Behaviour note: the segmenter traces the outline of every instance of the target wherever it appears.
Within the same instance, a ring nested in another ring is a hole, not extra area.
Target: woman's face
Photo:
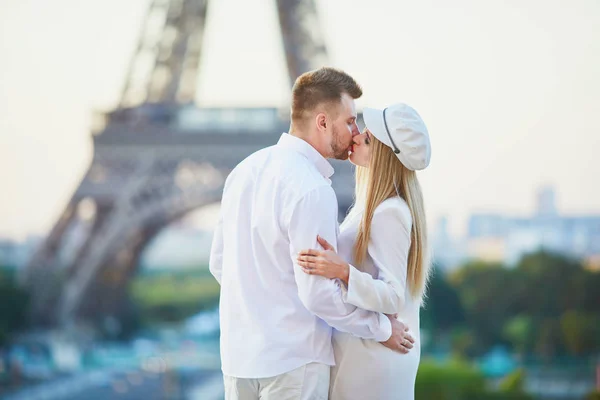
[[[371,154],[371,145],[373,138],[372,134],[369,130],[365,128],[361,134],[354,136],[353,141],[352,152],[350,156],[349,155],[349,160],[355,165],[368,168],[370,160]]]

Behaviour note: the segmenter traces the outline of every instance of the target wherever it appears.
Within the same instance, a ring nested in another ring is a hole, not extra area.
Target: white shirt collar
[[[276,145],[286,148],[292,149],[302,154],[317,167],[322,176],[328,179],[333,175],[334,169],[328,161],[310,144],[302,139],[284,132]]]

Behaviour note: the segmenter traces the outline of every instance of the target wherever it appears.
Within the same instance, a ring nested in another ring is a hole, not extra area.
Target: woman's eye
[[[365,144],[369,145],[370,144],[370,140],[369,137],[366,137],[365,140]]]

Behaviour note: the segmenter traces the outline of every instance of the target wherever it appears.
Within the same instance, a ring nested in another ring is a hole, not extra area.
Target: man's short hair
[[[342,94],[347,92],[354,100],[362,96],[362,90],[359,84],[348,74],[340,70],[329,67],[322,67],[322,68],[304,73],[297,78],[292,89],[292,99],[291,114],[292,122],[299,123],[304,119],[308,112],[312,111],[319,105],[323,103],[333,103],[340,102]]]

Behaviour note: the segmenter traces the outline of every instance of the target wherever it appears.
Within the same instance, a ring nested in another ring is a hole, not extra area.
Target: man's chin
[[[348,160],[349,156],[349,155],[348,151],[344,151],[346,152],[340,153],[335,155],[335,159],[344,161]]]

